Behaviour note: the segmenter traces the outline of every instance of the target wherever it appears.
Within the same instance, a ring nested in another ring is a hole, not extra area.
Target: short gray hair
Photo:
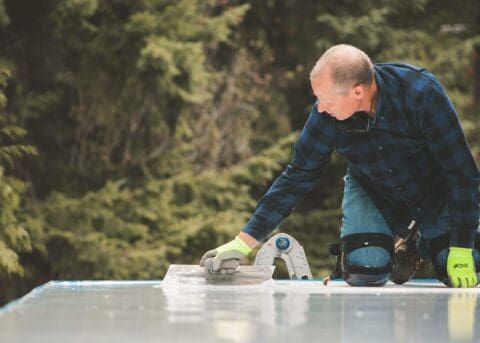
[[[374,71],[372,62],[368,55],[361,50],[353,46],[345,44],[339,44],[332,47],[325,51],[317,61],[310,74],[310,79],[312,80],[327,72],[329,72],[334,84],[335,91],[339,93],[346,93],[349,87],[352,87],[358,84],[371,84],[374,78]]]

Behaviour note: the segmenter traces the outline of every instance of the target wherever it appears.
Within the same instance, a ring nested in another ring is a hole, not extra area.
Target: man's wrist
[[[456,247],[469,248],[473,248],[475,240],[476,230],[456,229],[451,229],[449,234],[450,242],[450,246]]]
[[[240,232],[237,237],[244,241],[251,249],[255,248],[259,243],[255,238],[248,234],[244,232]]]
[[[455,246],[450,246],[449,249],[450,251],[463,252],[472,252],[473,250],[472,248],[468,248]]]

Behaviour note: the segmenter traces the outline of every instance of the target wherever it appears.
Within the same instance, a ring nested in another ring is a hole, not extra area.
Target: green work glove
[[[205,267],[208,272],[212,272],[233,273],[240,264],[240,260],[247,256],[252,250],[243,240],[237,237],[235,239],[227,243],[205,253],[200,261],[200,265]],[[209,259],[213,257],[213,263],[208,263],[207,259]]]
[[[477,277],[475,269],[475,265],[473,257],[473,249],[468,248],[454,247],[450,247],[447,262],[447,273],[452,287],[457,288],[462,287],[460,288],[475,287],[477,284]]]

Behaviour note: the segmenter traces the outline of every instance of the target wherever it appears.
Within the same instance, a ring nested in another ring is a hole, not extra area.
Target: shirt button
[[[398,186],[400,187],[397,187],[397,189],[399,192],[402,191],[402,187]]]
[[[379,151],[380,150],[383,150],[383,146],[379,145],[381,146],[378,146]]]
[[[389,169],[388,172],[391,173],[392,173],[392,169]]]

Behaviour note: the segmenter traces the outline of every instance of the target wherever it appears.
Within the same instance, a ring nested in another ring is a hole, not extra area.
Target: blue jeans
[[[344,178],[345,184],[342,205],[342,216],[341,238],[347,235],[361,233],[380,233],[388,235],[394,238],[394,233],[379,210],[374,204],[369,196],[358,182],[348,173]],[[430,256],[427,247],[430,240],[441,235],[448,234],[449,230],[449,217],[448,210],[446,207],[438,217],[418,221],[419,235],[417,241],[417,249],[421,256],[431,262],[439,269],[446,270],[447,259],[448,255],[448,247],[440,251],[437,256]],[[383,267],[392,262],[390,254],[383,248],[375,246],[364,247],[351,251],[347,256],[348,263],[358,266]],[[480,266],[480,253],[478,249],[474,249],[474,257],[476,265]],[[478,266],[476,272],[480,272]]]

